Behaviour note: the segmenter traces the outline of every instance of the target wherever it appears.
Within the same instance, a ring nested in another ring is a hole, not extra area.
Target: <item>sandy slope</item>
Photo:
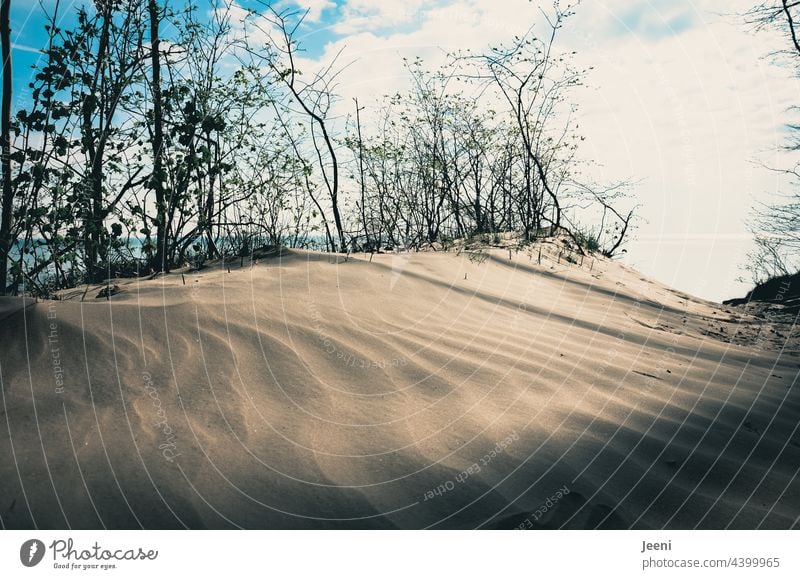
[[[485,261],[454,252],[363,256],[337,263],[325,255],[295,251],[251,266],[212,269],[151,280],[118,282],[123,291],[112,298],[62,301],[31,303],[9,298],[0,303],[0,364],[3,418],[0,422],[0,515],[3,527],[286,527],[787,528],[800,526],[800,397],[795,383],[800,365],[799,341],[794,326],[695,299],[653,283],[617,263],[586,259],[582,266],[535,255],[494,250]]]

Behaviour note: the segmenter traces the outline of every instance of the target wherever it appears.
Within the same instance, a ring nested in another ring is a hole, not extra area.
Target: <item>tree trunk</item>
[[[360,210],[365,239],[364,242],[364,247],[372,247],[370,240],[366,214],[366,189],[363,146],[360,117],[360,110],[357,97],[355,100],[357,133],[358,137],[359,159],[360,186],[361,201]]]
[[[168,264],[166,259],[167,233],[167,212],[164,188],[163,163],[163,118],[162,107],[159,35],[160,14],[156,0],[149,0],[148,7],[150,23],[151,45],[150,53],[152,70],[153,126],[152,146],[153,150],[153,169],[152,186],[156,196],[156,210],[157,214],[156,233],[156,250],[155,259],[152,267],[157,271],[168,271]]]
[[[101,231],[103,227],[103,209],[102,172],[105,138],[101,130],[96,136],[93,127],[93,116],[96,111],[103,111],[103,100],[106,95],[98,96],[98,85],[102,91],[103,83],[101,79],[106,61],[112,19],[113,15],[111,5],[104,7],[103,18],[103,25],[100,33],[98,51],[96,59],[96,66],[88,97],[82,101],[82,122],[81,131],[82,143],[89,162],[88,181],[82,183],[85,208],[84,223],[84,245],[87,281],[91,283],[99,281],[104,270],[98,266],[98,254],[101,242]]]

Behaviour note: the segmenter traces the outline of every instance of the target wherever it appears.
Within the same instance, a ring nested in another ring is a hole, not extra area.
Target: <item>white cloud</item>
[[[589,81],[597,89],[579,92],[589,155],[605,164],[604,175],[631,175],[645,180],[637,190],[642,207],[641,213],[649,222],[641,227],[642,242],[632,246],[630,260],[642,270],[682,289],[719,299],[741,292],[745,288],[735,282],[751,242],[744,222],[755,197],[762,198],[782,185],[773,173],[758,168],[751,162],[757,159],[780,167],[786,163],[775,150],[780,141],[787,108],[796,100],[798,85],[787,70],[772,66],[763,56],[776,46],[768,33],[751,37],[738,17],[721,17],[703,8],[697,9],[695,25],[679,34],[659,36],[647,33],[634,30],[611,39],[584,40],[580,32],[598,17],[591,12],[577,15],[568,39],[578,49],[580,63],[595,66]]]
[[[293,0],[292,4],[296,5],[301,9],[307,12],[306,21],[309,23],[318,23],[322,19],[323,13],[327,10],[335,8],[336,4],[331,0]]]
[[[344,6],[341,17],[334,27],[335,32],[342,34],[353,34],[399,26],[417,22],[423,17],[423,8],[426,4],[425,0],[383,0],[379,3],[372,0],[349,0]]]

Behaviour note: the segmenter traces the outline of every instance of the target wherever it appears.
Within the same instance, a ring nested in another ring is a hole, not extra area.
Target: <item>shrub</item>
[[[597,234],[590,230],[578,229],[574,234],[576,240],[582,248],[592,253],[600,250],[599,237]]]

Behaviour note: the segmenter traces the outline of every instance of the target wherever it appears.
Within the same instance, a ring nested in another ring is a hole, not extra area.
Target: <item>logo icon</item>
[[[37,539],[30,539],[23,543],[20,549],[20,559],[23,565],[27,567],[33,567],[40,563],[45,554],[45,546],[43,542]]]

